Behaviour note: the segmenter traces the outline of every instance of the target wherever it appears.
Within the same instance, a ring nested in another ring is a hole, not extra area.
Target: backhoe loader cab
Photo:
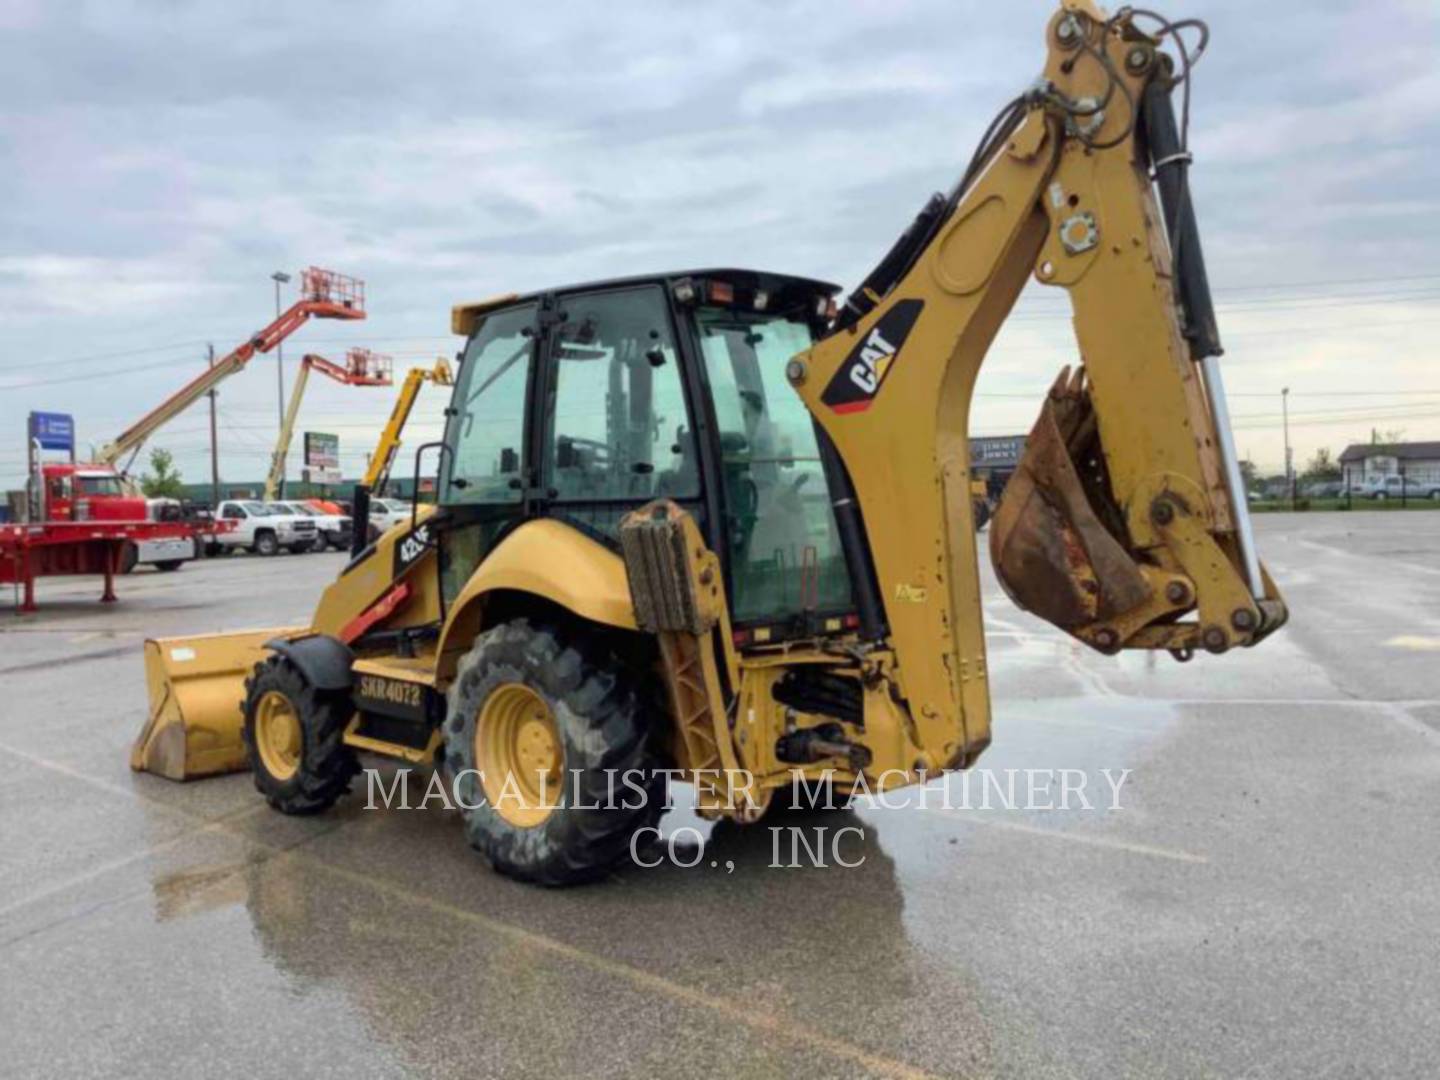
[[[698,270],[509,296],[453,309],[453,330],[466,339],[437,460],[437,499],[360,551],[323,595],[308,627],[146,642],[151,715],[132,752],[132,766],[179,779],[248,767],[267,800],[289,814],[323,810],[347,790],[362,751],[441,768],[459,802],[470,841],[502,872],[553,885],[603,875],[662,812],[669,777],[691,783],[700,814],[753,822],[798,779],[844,791],[889,789],[974,763],[992,737],[967,426],[973,384],[991,341],[1029,278],[1069,294],[1080,362],[1055,379],[987,532],[998,580],[1016,603],[1097,650],[1164,649],[1179,659],[1257,644],[1286,621],[1286,605],[1256,555],[1218,368],[1219,339],[1185,175],[1189,158],[1170,98],[1188,75],[1163,48],[1184,26],[1132,8],[1108,17],[1089,0],[1064,0],[1046,28],[1044,76],[998,114],[957,185],[932,198],[876,268],[837,309],[834,285],[756,271]]]
[[[439,488],[443,525],[438,528],[445,602],[452,602],[494,542],[520,522],[547,518],[618,550],[623,516],[656,499],[670,500],[693,517],[708,547],[719,556],[732,620],[741,635],[776,641],[853,621],[853,599],[813,420],[786,380],[786,364],[823,331],[837,286],[806,279],[750,271],[706,270],[596,284],[455,310],[456,326],[470,330],[448,418]]]

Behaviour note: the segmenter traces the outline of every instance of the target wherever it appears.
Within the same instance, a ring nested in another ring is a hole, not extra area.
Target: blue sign
[[[31,412],[29,416],[30,439],[38,442],[43,449],[73,451],[75,444],[75,431],[73,417],[67,414]]]

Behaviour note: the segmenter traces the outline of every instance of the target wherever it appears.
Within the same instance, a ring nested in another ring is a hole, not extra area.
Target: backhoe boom
[[[1041,83],[1002,112],[962,184],[947,198],[937,196],[847,305],[833,333],[791,363],[790,378],[828,437],[863,519],[864,550],[846,545],[852,575],[883,609],[882,632],[896,651],[896,679],[931,769],[965,764],[989,741],[988,688],[969,484],[968,418],[975,380],[987,350],[1030,275],[1069,294],[1081,365],[1056,380],[991,527],[991,552],[1001,582],[1016,602],[1105,653],[1126,647],[1167,648],[1180,657],[1253,643],[1284,621],[1284,603],[1253,559],[1241,492],[1235,490],[1228,428],[1199,364],[1220,350],[1184,183],[1167,195],[1171,237],[1152,190],[1149,170],[1182,167],[1175,148],[1155,155],[1156,110],[1169,114],[1170,60],[1128,9],[1108,20],[1089,0],[1067,0],[1047,28],[1049,54]]]

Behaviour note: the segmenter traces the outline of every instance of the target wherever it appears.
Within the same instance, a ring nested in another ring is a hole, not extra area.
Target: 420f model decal
[[[845,414],[863,411],[870,406],[889,372],[898,359],[901,348],[923,308],[923,300],[913,299],[898,301],[861,339],[829,382],[821,396],[821,401],[837,413]]]

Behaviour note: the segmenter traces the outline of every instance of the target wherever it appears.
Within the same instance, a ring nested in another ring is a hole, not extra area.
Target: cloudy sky
[[[879,257],[930,191],[951,185],[992,113],[1038,72],[1049,5],[1038,0],[844,3],[385,3],[287,4],[3,0],[0,28],[0,487],[17,487],[23,472],[24,416],[32,408],[73,412],[83,442],[104,443],[203,366],[207,341],[227,352],[273,314],[271,272],[318,264],[365,278],[372,314],[366,323],[311,322],[286,348],[287,380],[305,350],[340,357],[351,343],[394,354],[399,368],[455,351],[447,314],[457,300],[594,278],[710,264],[754,265],[853,284]],[[1440,440],[1440,113],[1440,9],[1434,1],[1190,0],[1169,14],[1207,18],[1213,46],[1196,72],[1192,179],[1220,314],[1238,446],[1264,469],[1281,467],[1280,390],[1288,385],[1296,460],[1386,431]],[[1025,431],[1055,370],[1075,357],[1062,295],[1032,283],[988,360],[971,424],[978,435]],[[277,420],[274,354],[227,382],[220,394],[221,476],[232,482],[263,476]],[[360,468],[394,393],[315,382],[301,425],[340,433],[347,472]],[[188,480],[209,477],[204,405],[178,419],[154,441],[175,451]],[[429,395],[412,435],[434,433],[442,395]]]

